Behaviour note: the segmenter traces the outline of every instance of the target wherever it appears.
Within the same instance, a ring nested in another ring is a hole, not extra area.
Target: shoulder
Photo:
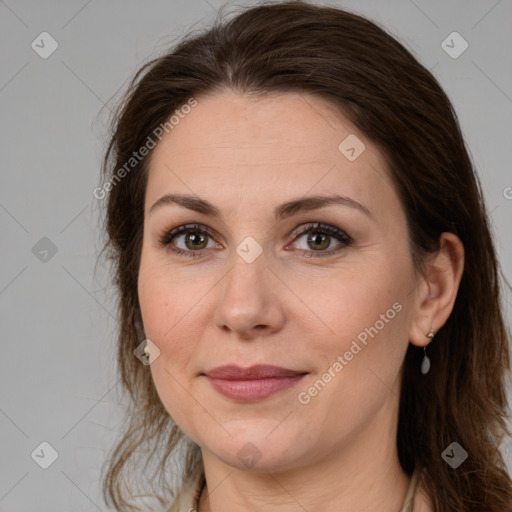
[[[418,486],[417,490],[415,494],[413,510],[415,512],[434,512],[433,504],[431,500],[421,486]]]
[[[186,512],[191,511],[195,509],[196,501],[196,496],[198,487],[195,488],[190,486],[185,486],[187,487],[182,488],[175,498],[170,507],[165,512]]]
[[[192,474],[184,480],[183,485],[170,506],[165,512],[186,512],[195,510],[199,494],[202,488],[204,481],[204,468],[201,461],[194,468]]]

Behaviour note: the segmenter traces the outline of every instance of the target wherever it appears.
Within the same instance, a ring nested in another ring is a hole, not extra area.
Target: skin
[[[152,152],[145,201],[144,234],[138,287],[145,334],[161,351],[150,367],[162,404],[186,435],[201,447],[207,484],[200,501],[199,512],[257,511],[398,511],[402,505],[410,479],[398,463],[396,435],[402,363],[409,343],[422,347],[429,343],[428,330],[441,328],[451,313],[463,269],[463,247],[456,235],[443,233],[440,252],[429,260],[426,275],[415,275],[408,243],[406,215],[385,170],[386,162],[375,146],[328,103],[316,96],[280,92],[261,99],[226,91],[198,98],[198,103]],[[309,372],[297,385],[257,402],[239,402],[218,394],[201,372],[229,363],[245,367],[261,362]],[[403,307],[306,405],[298,401],[298,394],[309,389],[365,329],[371,326],[397,302]],[[306,196],[335,194],[349,197],[368,208],[372,216],[347,205],[331,205],[276,220],[272,211],[281,203]],[[171,203],[149,210],[162,195],[169,194],[190,194],[208,200],[222,212],[220,219]],[[191,222],[213,229],[214,236],[206,236],[199,250],[180,232],[166,248],[158,244],[160,234]],[[337,227],[354,239],[350,246],[328,234],[324,245],[305,234],[293,235],[298,227],[317,222]],[[352,162],[337,147],[349,134],[355,134],[367,148]],[[235,251],[248,236],[255,238],[263,252],[250,264]],[[250,441],[259,459],[251,468],[236,454]],[[415,499],[415,511],[434,510],[420,489]],[[198,258],[172,253],[169,247],[200,253]],[[341,250],[325,257],[321,253],[337,248]]]

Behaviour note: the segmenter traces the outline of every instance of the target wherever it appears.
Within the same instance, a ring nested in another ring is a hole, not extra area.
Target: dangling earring
[[[149,364],[150,358],[150,353],[149,346],[147,343],[146,345],[143,352],[144,352],[146,363]]]
[[[426,347],[424,347],[424,357],[421,364],[421,373],[424,375],[428,373],[430,369],[431,365],[430,360],[426,354]],[[433,339],[435,335],[435,330],[433,329],[432,328],[426,336],[431,339]]]

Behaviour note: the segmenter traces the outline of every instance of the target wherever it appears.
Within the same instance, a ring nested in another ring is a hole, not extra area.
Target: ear
[[[464,248],[460,239],[454,233],[441,233],[439,251],[429,259],[425,273],[420,279],[420,283],[416,288],[416,310],[414,314],[409,334],[409,339],[412,344],[421,347],[428,345],[432,340],[426,336],[432,328],[436,332],[445,324],[453,309],[464,267]]]

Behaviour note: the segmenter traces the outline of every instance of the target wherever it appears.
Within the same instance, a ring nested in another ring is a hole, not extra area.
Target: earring
[[[146,360],[146,361],[149,365],[150,356],[150,353],[149,346],[147,343],[144,349],[144,352]]]
[[[424,375],[428,373],[430,369],[431,365],[430,360],[426,354],[426,347],[424,347],[424,357],[421,364],[421,373]],[[435,335],[435,330],[431,329],[427,335],[426,334],[427,338],[433,339]]]

